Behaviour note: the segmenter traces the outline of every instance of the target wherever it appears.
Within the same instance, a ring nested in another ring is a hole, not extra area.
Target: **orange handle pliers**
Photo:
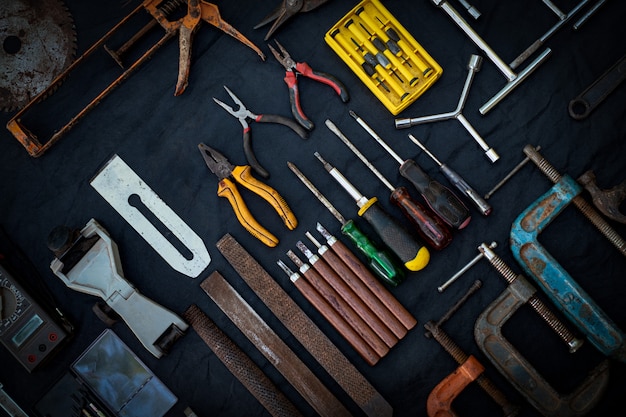
[[[208,167],[218,178],[219,182],[217,195],[226,198],[230,203],[240,224],[252,235],[270,247],[275,247],[278,243],[278,239],[270,232],[256,221],[241,196],[236,185],[236,182],[258,195],[269,203],[278,214],[287,228],[291,231],[297,227],[297,219],[283,197],[272,187],[254,178],[251,173],[251,167],[247,165],[239,166],[234,166],[219,152],[201,142],[198,147]]]

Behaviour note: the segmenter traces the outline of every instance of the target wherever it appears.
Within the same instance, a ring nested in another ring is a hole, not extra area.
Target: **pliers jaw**
[[[279,53],[270,43],[268,46],[270,50],[276,59],[276,60],[280,62],[283,67],[288,71],[296,71],[296,62],[292,59],[290,55],[284,47],[276,40],[274,40],[280,51]]]
[[[238,119],[242,125],[245,130],[249,127],[247,120],[248,118],[255,119],[258,117],[248,110],[240,99],[226,86],[223,87],[228,93],[231,97],[235,104],[238,105],[238,110],[235,111],[232,107],[217,99],[213,96],[213,100],[230,114]]]
[[[234,166],[228,162],[227,158],[219,152],[203,143],[198,144],[198,148],[204,159],[210,171],[216,175],[220,181],[230,176],[234,168]]]

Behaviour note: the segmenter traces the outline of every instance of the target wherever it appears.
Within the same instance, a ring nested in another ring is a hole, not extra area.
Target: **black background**
[[[498,241],[496,252],[515,272],[523,272],[511,254],[508,239],[512,221],[553,185],[531,162],[489,200],[494,209],[486,218],[471,207],[473,220],[443,252],[433,252],[428,266],[391,291],[420,323],[375,366],[370,368],[303,298],[276,264],[278,258],[293,266],[284,254],[315,229],[316,220],[340,237],[339,224],[292,174],[285,162],[293,161],[346,217],[356,218],[356,206],[312,155],[317,150],[346,175],[367,196],[378,196],[384,206],[409,227],[387,200],[388,191],[324,125],[325,118],[332,120],[394,185],[411,186],[397,171],[398,165],[347,113],[352,109],[371,125],[402,158],[413,158],[436,179],[447,184],[432,161],[407,139],[407,132],[416,135],[440,159],[458,171],[481,193],[486,192],[523,159],[524,144],[540,145],[542,155],[560,171],[575,178],[592,168],[602,189],[624,180],[626,119],[624,86],[618,89],[584,122],[569,118],[567,104],[624,54],[626,6],[620,1],[608,2],[578,31],[568,24],[546,42],[553,54],[537,71],[485,117],[477,109],[505,85],[505,79],[486,57],[473,85],[463,114],[502,157],[492,165],[458,121],[448,120],[399,131],[394,128],[394,118],[323,40],[324,33],[357,3],[337,0],[288,21],[275,35],[297,61],[306,61],[315,69],[333,74],[347,86],[352,100],[344,105],[329,87],[304,78],[299,81],[304,111],[317,125],[306,142],[280,125],[252,124],[255,154],[272,175],[268,182],[284,196],[300,221],[296,231],[288,232],[269,206],[248,191],[241,190],[255,217],[281,240],[272,250],[249,235],[238,223],[228,203],[216,195],[217,183],[196,149],[201,141],[222,151],[233,164],[244,164],[240,123],[217,106],[210,97],[230,102],[222,86],[227,84],[254,113],[291,114],[283,68],[271,55],[263,39],[268,28],[252,29],[275,5],[275,1],[218,2],[222,17],[260,47],[267,55],[265,63],[252,51],[209,24],[203,24],[194,40],[189,86],[182,96],[173,96],[178,64],[178,41],[172,39],[44,155],[32,159],[6,129],[0,132],[0,224],[28,257],[65,314],[76,326],[75,338],[48,365],[29,374],[1,348],[0,382],[27,412],[106,327],[90,310],[96,298],[68,289],[48,268],[53,256],[46,246],[47,233],[60,223],[81,229],[91,217],[101,222],[118,245],[125,277],[143,294],[181,315],[192,302],[200,306],[267,374],[306,416],[315,412],[249,342],[198,286],[215,269],[221,273],[355,415],[363,413],[256,297],[214,246],[225,233],[231,233],[267,270],[389,402],[396,416],[426,416],[426,398],[437,383],[456,369],[455,361],[434,341],[424,337],[423,323],[438,319],[477,278],[485,285],[443,328],[468,353],[474,354],[486,366],[486,373],[526,417],[539,415],[487,360],[473,340],[474,319],[505,289],[505,281],[483,260],[441,295],[436,288],[475,256],[480,242]],[[88,183],[94,174],[116,153],[204,240],[213,261],[196,280],[175,272]],[[167,416],[181,416],[188,405],[200,416],[268,415],[264,409],[219,361],[192,329],[176,344],[169,355],[157,360],[146,351],[122,322],[112,328],[180,399]],[[625,283],[626,260],[576,209],[568,207],[541,236],[543,245],[621,328],[626,328]],[[482,53],[443,12],[429,1],[386,0],[384,5],[444,69],[442,77],[399,117],[415,117],[454,110],[465,79],[469,56]],[[569,354],[565,345],[528,309],[523,309],[505,326],[504,334],[560,393],[569,393],[604,356],[588,343],[576,354]],[[559,21],[542,2],[471,1],[484,15],[476,22],[463,12],[470,24],[507,63]],[[68,80],[27,120],[47,137],[67,120],[69,112],[90,100],[121,72],[114,61],[102,52]],[[86,2],[71,0],[66,3],[75,20],[79,55],[138,5],[137,1]],[[610,415],[609,410],[622,409],[626,383],[625,364],[611,359],[611,379],[606,391],[590,415]],[[473,383],[454,402],[458,415],[498,416],[502,410]],[[120,34],[118,46],[142,25],[138,24]],[[557,1],[564,12],[579,2]],[[610,222],[625,237],[626,226]],[[1,114],[3,126],[14,113]],[[371,235],[370,227],[359,219],[358,224]]]

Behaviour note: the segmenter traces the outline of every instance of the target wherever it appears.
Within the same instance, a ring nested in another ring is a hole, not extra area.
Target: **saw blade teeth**
[[[0,34],[6,34],[4,39],[0,39],[3,45],[0,49],[0,57],[4,67],[3,71],[0,75],[0,108],[7,113],[23,107],[52,84],[55,79],[74,61],[77,49],[77,35],[73,17],[64,2],[60,0],[42,0],[35,2],[24,0],[11,0],[10,4],[4,5],[0,11]],[[42,100],[50,96],[58,87],[51,89],[38,99]],[[46,39],[46,44],[41,43],[40,39]]]

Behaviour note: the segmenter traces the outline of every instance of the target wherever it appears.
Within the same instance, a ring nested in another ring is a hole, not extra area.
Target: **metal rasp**
[[[264,269],[230,234],[226,234],[216,244],[217,248],[231,265],[257,295],[296,338],[323,367],[366,414],[371,417],[390,417],[394,414],[391,405],[386,401],[345,356],[328,338],[295,302]]]
[[[302,396],[321,417],[349,417],[350,413],[342,404],[294,352],[268,325],[257,313],[225,279],[219,272],[215,271],[201,283],[201,287],[206,293],[255,346],[263,355],[285,378]]]
[[[273,417],[297,417],[302,415],[295,407],[252,360],[223,332],[217,326],[197,305],[192,304],[188,307],[183,316],[218,358],[264,407]]]

